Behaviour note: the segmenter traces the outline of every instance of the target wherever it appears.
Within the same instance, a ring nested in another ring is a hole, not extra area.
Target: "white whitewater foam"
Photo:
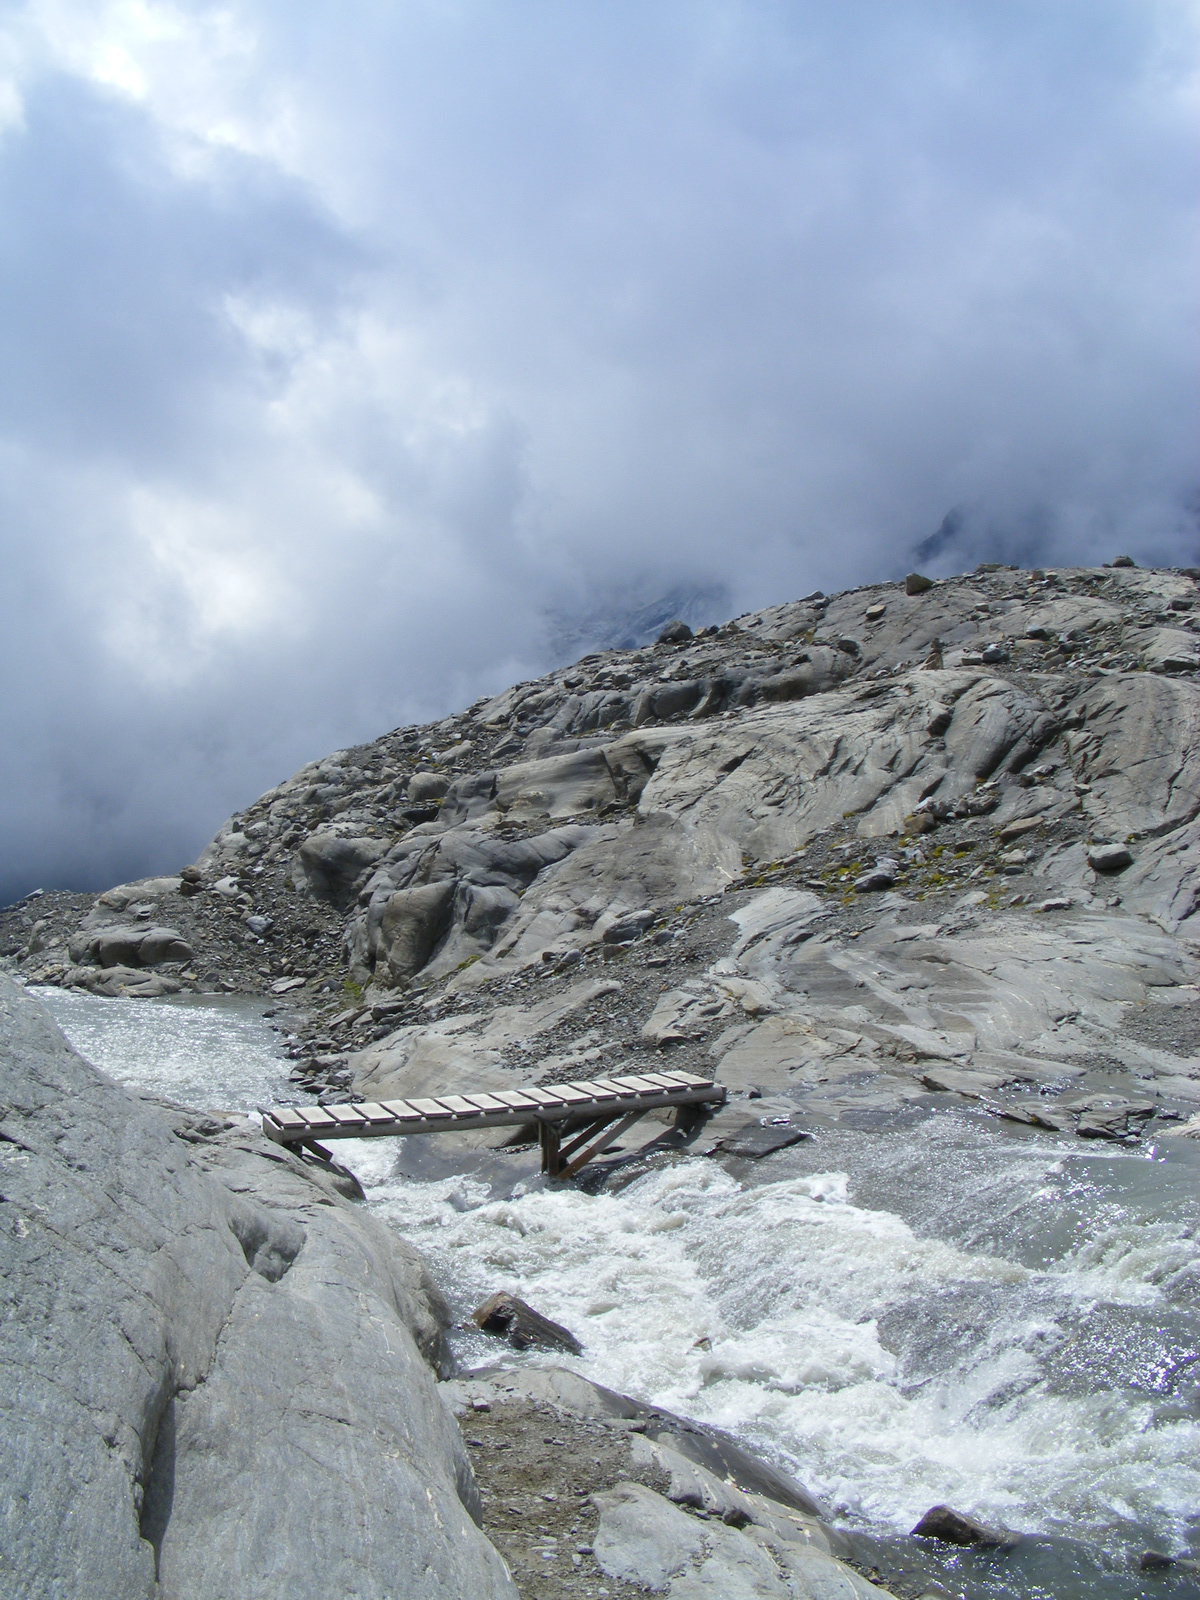
[[[919,1235],[895,1214],[854,1205],[845,1173],[823,1173],[745,1188],[718,1165],[690,1160],[651,1174],[616,1196],[537,1190],[511,1201],[493,1202],[469,1182],[378,1184],[371,1193],[379,1212],[435,1261],[463,1308],[496,1288],[517,1292],[581,1337],[586,1354],[566,1363],[598,1382],[733,1431],[764,1446],[842,1514],[905,1531],[934,1503],[944,1501],[1031,1531],[1088,1530],[1102,1541],[1114,1526],[1140,1523],[1179,1530],[1200,1495],[1200,1431],[1191,1419],[1154,1426],[1147,1396],[1108,1389],[1081,1396],[1046,1393],[1043,1366],[1063,1337],[1052,1311],[1076,1312],[1098,1296],[1152,1301],[1165,1254],[1180,1260],[1189,1250],[1179,1231],[1141,1251],[1096,1240],[1047,1271]],[[877,1327],[885,1313],[962,1288],[998,1292],[1003,1311],[966,1362],[949,1366],[941,1379],[907,1387]]]
[[[117,1081],[195,1108],[252,1112],[258,1105],[293,1101],[296,1097],[273,1033],[263,1020],[259,1002],[223,997],[187,1001],[105,998],[74,989],[41,988],[31,991],[43,1003],[76,1049]]]

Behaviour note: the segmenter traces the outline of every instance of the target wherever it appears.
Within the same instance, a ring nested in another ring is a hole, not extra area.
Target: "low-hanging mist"
[[[589,644],[622,642],[668,597],[698,597],[712,620],[803,592],[896,575],[917,560],[937,574],[991,559],[1047,564],[1112,558],[1191,565],[1197,551],[1194,241],[1196,9],[1175,0],[964,8],[938,4],[458,5],[372,6],[30,3],[0,21],[0,521],[5,581],[1,900],[40,885],[92,886],[180,865],[228,812],[311,757],[398,724],[438,716]]]

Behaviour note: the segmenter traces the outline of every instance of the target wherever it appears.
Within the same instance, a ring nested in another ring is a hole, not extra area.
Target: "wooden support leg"
[[[552,1181],[559,1176],[560,1166],[560,1128],[554,1123],[546,1121],[540,1124],[541,1169]]]

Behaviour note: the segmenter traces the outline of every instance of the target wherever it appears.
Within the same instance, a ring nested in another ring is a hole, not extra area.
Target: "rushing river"
[[[586,1354],[566,1363],[604,1384],[730,1430],[788,1466],[849,1524],[900,1533],[942,1501],[1030,1533],[1072,1535],[1120,1557],[1149,1548],[1200,1553],[1200,1189],[1200,1147],[1185,1139],[1128,1148],[1026,1134],[964,1111],[870,1132],[833,1130],[733,1174],[699,1157],[649,1173],[614,1195],[529,1189],[500,1199],[471,1177],[420,1182],[395,1175],[393,1141],[345,1141],[338,1155],[360,1175],[372,1208],[428,1256],[459,1317],[495,1288],[511,1288],[578,1333]],[[76,1047],[118,1079],[196,1106],[242,1109],[294,1095],[260,1004],[118,1001],[47,990],[41,995]],[[1026,1596],[1101,1593],[1085,1583],[1043,1586],[1013,1574],[1012,1582],[971,1592]],[[462,1334],[464,1361],[495,1359],[494,1344]],[[1103,1586],[1103,1593],[1149,1593],[1132,1573],[1127,1588]]]

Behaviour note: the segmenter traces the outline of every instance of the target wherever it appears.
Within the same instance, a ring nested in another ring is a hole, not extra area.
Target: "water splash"
[[[1086,1175],[1056,1146],[1014,1146],[963,1123],[865,1139],[876,1189],[903,1184],[916,1157],[933,1184],[952,1156],[970,1156],[975,1195],[931,1195],[926,1209],[971,1242],[933,1235],[893,1211],[856,1203],[854,1180],[846,1171],[817,1171],[746,1185],[715,1164],[691,1159],[647,1176],[617,1195],[538,1191],[498,1202],[462,1178],[434,1184],[376,1181],[369,1194],[380,1214],[433,1259],[461,1310],[497,1287],[520,1293],[583,1339],[585,1354],[567,1363],[596,1381],[737,1432],[783,1462],[846,1518],[897,1531],[909,1529],[930,1504],[945,1501],[1027,1531],[1070,1531],[1113,1547],[1167,1537],[1184,1541],[1200,1491],[1200,1425],[1195,1414],[1163,1413],[1145,1348],[1172,1317],[1194,1326],[1172,1303],[1169,1286],[1200,1261],[1189,1219],[1154,1214],[1156,1185],[1142,1181],[1134,1204],[1122,1161],[1089,1157]],[[1081,1186],[1092,1191],[1090,1220],[1079,1208]],[[1024,1214],[1031,1209],[1043,1219],[1036,1238]],[[1011,1255],[987,1232],[1012,1235]],[[1118,1372],[1107,1357],[1123,1344]]]

